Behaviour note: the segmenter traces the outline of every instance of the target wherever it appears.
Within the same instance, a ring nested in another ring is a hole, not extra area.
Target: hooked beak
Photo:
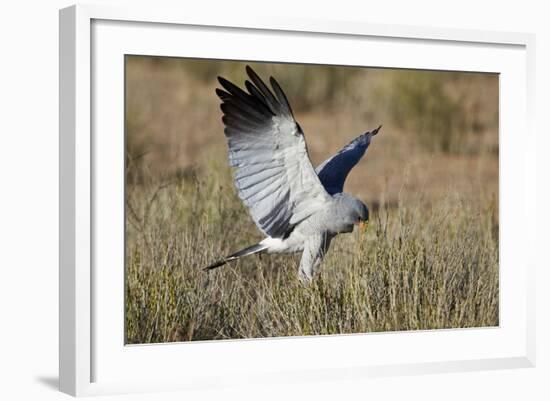
[[[368,221],[360,221],[358,224],[360,232],[360,233],[364,233],[366,230],[368,225]]]

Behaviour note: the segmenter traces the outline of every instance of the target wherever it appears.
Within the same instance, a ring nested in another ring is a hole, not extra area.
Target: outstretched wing
[[[307,151],[303,132],[295,120],[287,99],[277,82],[271,77],[272,92],[248,65],[246,70],[251,81],[244,82],[248,93],[220,76],[219,81],[225,90],[217,89],[216,92],[222,101],[221,108],[224,114],[222,118],[229,147],[229,164],[236,168],[234,179],[240,197],[248,209],[256,225],[267,235],[275,238],[288,236],[293,227],[320,209],[330,198],[320,181],[311,164]]]
[[[330,195],[337,193],[343,192],[343,187],[347,176],[351,170],[359,161],[365,153],[370,143],[372,137],[377,134],[381,127],[380,126],[374,130],[361,135],[356,138],[343,148],[335,155],[325,161],[320,165],[315,170],[319,178],[326,190]]]

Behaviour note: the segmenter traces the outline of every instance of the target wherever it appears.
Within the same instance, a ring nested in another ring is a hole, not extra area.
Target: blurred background
[[[375,138],[365,157],[350,174],[345,190],[357,195],[375,209],[383,202],[390,207],[397,204],[399,192],[420,191],[427,203],[436,201],[453,189],[475,202],[483,198],[498,198],[498,74],[365,68],[359,67],[302,65],[225,61],[139,56],[126,56],[126,151],[127,183],[132,186],[149,181],[170,181],[196,175],[207,174],[212,162],[221,162],[219,168],[226,166],[226,146],[218,99],[213,90],[219,86],[216,78],[219,74],[240,86],[246,78],[244,68],[249,63],[263,78],[273,75],[282,86],[305,133],[312,163],[316,166],[358,135],[383,124],[382,134]]]

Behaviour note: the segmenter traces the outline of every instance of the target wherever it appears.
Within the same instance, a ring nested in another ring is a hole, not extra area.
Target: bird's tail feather
[[[264,244],[258,243],[253,245],[236,252],[218,261],[217,261],[206,267],[202,270],[208,271],[224,265],[229,262],[237,259],[241,257],[257,253],[265,250],[268,246]]]

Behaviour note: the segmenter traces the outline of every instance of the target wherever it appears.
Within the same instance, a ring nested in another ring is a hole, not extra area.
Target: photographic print
[[[349,334],[411,330],[451,329],[499,326],[499,74],[160,57],[126,55],[125,62],[125,332],[127,344]]]

